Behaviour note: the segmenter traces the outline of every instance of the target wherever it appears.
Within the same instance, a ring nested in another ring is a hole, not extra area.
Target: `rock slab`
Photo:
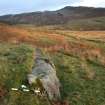
[[[36,82],[38,78],[41,82],[44,88],[47,93],[50,100],[56,100],[60,99],[60,88],[59,90],[60,86],[60,83],[58,78],[56,74],[55,66],[54,65],[47,57],[43,57],[42,51],[40,49],[36,49],[35,58],[35,67],[33,67],[32,73],[28,75],[28,78],[29,84],[37,83]]]

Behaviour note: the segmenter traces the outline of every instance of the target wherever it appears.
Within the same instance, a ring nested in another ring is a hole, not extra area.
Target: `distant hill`
[[[52,25],[65,24],[69,22],[74,20],[76,21],[82,19],[88,19],[100,17],[104,17],[105,15],[105,8],[101,8],[85,7],[74,7],[68,6],[66,7],[65,7],[59,10],[53,11],[36,12],[26,13],[19,14],[13,15],[8,15],[2,16],[0,17],[0,21],[5,22],[7,22],[11,24],[27,24],[42,25]]]

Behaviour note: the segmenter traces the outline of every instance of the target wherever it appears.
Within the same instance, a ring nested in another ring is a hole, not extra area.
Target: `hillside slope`
[[[79,31],[91,31],[96,30],[94,31],[103,30],[101,31],[105,30],[105,17],[96,17],[96,18],[82,19],[68,21],[68,23],[60,25],[53,26],[56,28],[54,29],[68,30],[73,30],[76,31],[74,30]]]
[[[16,24],[27,24],[42,25],[50,25],[65,24],[69,21],[74,20],[83,19],[87,19],[92,18],[105,16],[105,8],[101,8],[85,7],[72,7],[68,6],[68,7],[63,8],[59,10],[53,11],[38,12],[26,13],[14,15],[10,15],[2,16],[0,17],[0,21],[9,22],[7,23]]]

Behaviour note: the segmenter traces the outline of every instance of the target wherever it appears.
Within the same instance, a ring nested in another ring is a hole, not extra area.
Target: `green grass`
[[[61,85],[61,92],[62,100],[65,100],[69,102],[70,104],[71,105],[105,105],[105,67],[98,62],[94,60],[91,61],[86,59],[81,59],[81,55],[77,57],[71,54],[67,54],[66,56],[66,53],[56,52],[58,53],[49,53],[49,55],[54,63],[57,71],[57,76],[59,77]],[[0,105],[7,105],[50,105],[46,98],[43,97],[43,98],[35,96],[35,95],[29,92],[25,93],[21,91],[16,92],[12,91],[11,90],[12,87],[20,87],[21,84],[25,84],[28,85],[26,81],[27,74],[31,71],[34,61],[33,55],[35,50],[33,46],[23,44],[17,45],[15,45],[3,43],[1,44],[0,45],[0,84],[1,88],[3,85],[8,92],[4,98],[2,103],[2,101],[1,100]]]
[[[25,75],[31,70],[33,62],[32,53],[33,55],[33,49],[29,48],[28,46],[22,45],[10,45],[0,44],[0,78],[1,84],[5,85],[6,87],[6,88],[10,89],[12,87],[18,87],[22,82],[23,81],[24,81],[26,77]]]
[[[39,37],[39,42],[41,45],[48,46],[52,46],[58,43],[56,42],[58,41],[54,41],[53,39],[50,39],[46,37],[41,37],[40,39]]]
[[[105,99],[104,101],[105,95],[105,81],[104,83],[105,75],[105,69],[104,67],[100,65],[100,66],[94,63],[91,63],[87,61],[83,61],[79,58],[74,57],[72,56],[68,56],[61,54],[57,53],[59,54],[53,55],[52,56],[53,60],[56,65],[57,69],[57,74],[60,79],[61,83],[61,89],[62,97],[64,100],[68,100],[71,105],[104,105],[105,103]],[[92,78],[88,78],[91,76],[93,76]],[[93,73],[94,73],[94,75],[90,75]],[[81,66],[84,64],[84,67]]]
[[[34,51],[35,49],[31,46],[23,44],[17,45],[8,44],[2,43],[4,44],[0,44],[0,87],[3,87],[3,92],[4,90],[9,91],[5,94],[7,95],[4,97],[3,101],[0,101],[0,105],[2,104],[3,105],[49,105],[49,103],[43,98],[44,99],[39,99],[38,97],[33,94],[29,92],[25,93],[21,91],[16,91],[18,92],[12,91],[11,92],[11,88],[19,88],[22,84],[26,84],[28,87],[27,80],[27,74],[31,71],[34,61]]]

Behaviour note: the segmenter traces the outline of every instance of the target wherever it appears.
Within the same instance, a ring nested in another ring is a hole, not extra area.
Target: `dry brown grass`
[[[15,43],[19,43],[24,42],[29,43],[42,48],[46,48],[44,49],[53,52],[55,52],[63,50],[65,52],[69,54],[71,54],[75,56],[84,57],[91,60],[92,59],[98,59],[103,58],[99,61],[103,64],[105,64],[104,60],[105,58],[103,56],[103,52],[101,48],[94,46],[90,44],[85,43],[83,40],[83,43],[80,39],[84,38],[87,39],[96,39],[96,40],[100,39],[105,41],[105,31],[70,31],[64,30],[66,31],[57,30],[55,31],[52,29],[47,28],[43,27],[34,27],[16,26],[11,26],[3,24],[0,24],[0,41],[3,41]],[[75,39],[76,40],[68,40],[69,35],[72,39],[73,36]]]
[[[59,44],[62,42],[63,43],[67,42],[66,41],[64,36],[59,36],[59,34],[53,33],[52,31],[52,33],[48,31],[42,29],[42,31],[38,28],[37,28],[33,30],[29,28],[29,29],[24,28],[24,29],[20,27],[6,25],[4,24],[1,25],[0,23],[0,41],[6,41],[15,43],[24,42],[28,42],[34,44],[38,45],[36,44],[42,39],[46,39],[51,40]]]
[[[64,30],[66,31],[62,30],[64,31],[60,31],[65,34],[66,32],[66,34],[70,34],[70,36],[73,36],[79,38],[88,38],[86,39],[91,38],[105,38],[105,31],[70,31]]]

